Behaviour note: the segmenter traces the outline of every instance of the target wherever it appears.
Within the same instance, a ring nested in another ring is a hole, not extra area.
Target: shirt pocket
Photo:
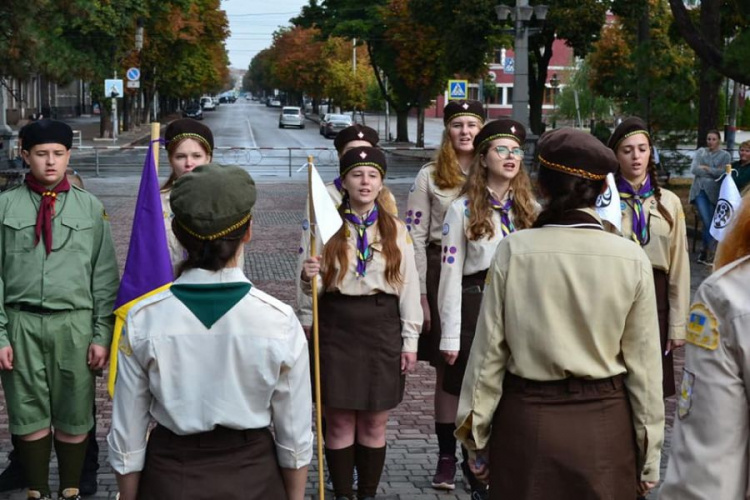
[[[53,223],[53,251],[74,252],[78,253],[91,254],[93,246],[93,221],[88,218],[60,217],[59,224]]]
[[[35,231],[36,220],[27,218],[6,218],[3,222],[4,230],[5,248],[8,252],[15,253],[29,252],[34,249]]]
[[[650,241],[644,248],[651,262],[653,267],[668,272],[670,267],[670,244],[671,228],[669,223],[655,206],[649,210],[649,221]]]

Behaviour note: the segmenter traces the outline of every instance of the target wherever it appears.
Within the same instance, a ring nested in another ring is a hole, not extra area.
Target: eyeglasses
[[[494,149],[500,159],[503,160],[508,159],[512,155],[517,158],[523,159],[525,153],[523,149],[519,147],[513,148],[511,149],[505,146],[496,146]]]

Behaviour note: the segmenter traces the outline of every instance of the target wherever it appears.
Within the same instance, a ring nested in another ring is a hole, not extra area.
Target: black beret
[[[500,119],[486,123],[473,140],[474,150],[477,151],[485,144],[499,138],[509,138],[514,140],[522,147],[526,137],[526,129],[521,123],[511,119]]]
[[[212,154],[214,147],[214,139],[211,130],[206,126],[196,120],[189,118],[183,118],[171,122],[167,127],[165,133],[165,143],[168,150],[170,149],[170,144],[176,144],[183,139],[190,138],[196,140],[204,145],[207,149],[208,154]]]
[[[364,141],[369,142],[371,146],[376,146],[379,141],[379,137],[377,131],[367,126],[359,124],[354,124],[344,129],[337,134],[334,140],[334,146],[340,156],[347,143],[354,141]]]
[[[444,108],[444,124],[446,125],[454,118],[462,116],[469,116],[477,118],[480,122],[484,123],[484,110],[481,102],[474,100],[450,100]]]
[[[69,150],[72,146],[73,132],[70,126],[63,122],[49,119],[43,119],[28,124],[23,127],[19,135],[22,139],[22,147],[25,151],[29,151],[35,146],[41,144],[60,144]]]
[[[234,166],[225,166],[210,163],[196,168],[176,180],[170,194],[170,204],[177,223],[191,235],[201,240],[215,240],[232,233],[250,220],[252,209],[256,200],[256,188],[253,178],[242,168]]]
[[[629,117],[621,122],[614,131],[609,140],[608,145],[615,153],[619,145],[623,140],[633,135],[640,134],[644,134],[647,138],[650,145],[651,143],[651,139],[646,125],[639,117]]]
[[[618,162],[613,151],[591,134],[570,128],[560,128],[544,134],[540,139],[538,145],[538,156],[539,164],[543,167],[586,179],[597,180],[604,180],[608,173],[615,173],[618,168]]]
[[[385,155],[382,150],[372,147],[355,147],[346,152],[340,159],[340,176],[343,177],[351,170],[356,167],[365,166],[373,167],[378,169],[384,178],[387,170],[386,159]]]

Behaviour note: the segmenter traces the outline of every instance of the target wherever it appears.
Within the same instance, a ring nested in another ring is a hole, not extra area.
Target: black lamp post
[[[553,115],[552,118],[552,129],[556,128],[556,96],[560,83],[557,73],[553,73],[551,78],[549,84],[552,90]]]

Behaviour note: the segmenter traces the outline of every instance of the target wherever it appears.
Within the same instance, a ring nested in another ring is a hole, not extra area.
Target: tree
[[[594,92],[589,85],[591,77],[591,68],[588,58],[583,61],[572,75],[566,86],[562,88],[560,94],[556,99],[557,113],[565,118],[577,120],[580,112],[581,120],[591,119],[598,121],[610,116],[615,105],[614,101]],[[576,93],[578,106],[576,106]]]
[[[273,54],[271,49],[268,48],[261,51],[252,59],[245,76],[246,84],[243,82],[244,88],[256,94],[269,94],[277,85],[274,79],[273,72]]]
[[[303,93],[316,99],[321,98],[328,68],[328,62],[326,56],[325,43],[319,39],[320,31],[316,28],[293,27],[289,29],[283,29],[274,34],[274,42],[272,47],[274,80],[279,88],[288,94],[295,95],[300,102]]]

